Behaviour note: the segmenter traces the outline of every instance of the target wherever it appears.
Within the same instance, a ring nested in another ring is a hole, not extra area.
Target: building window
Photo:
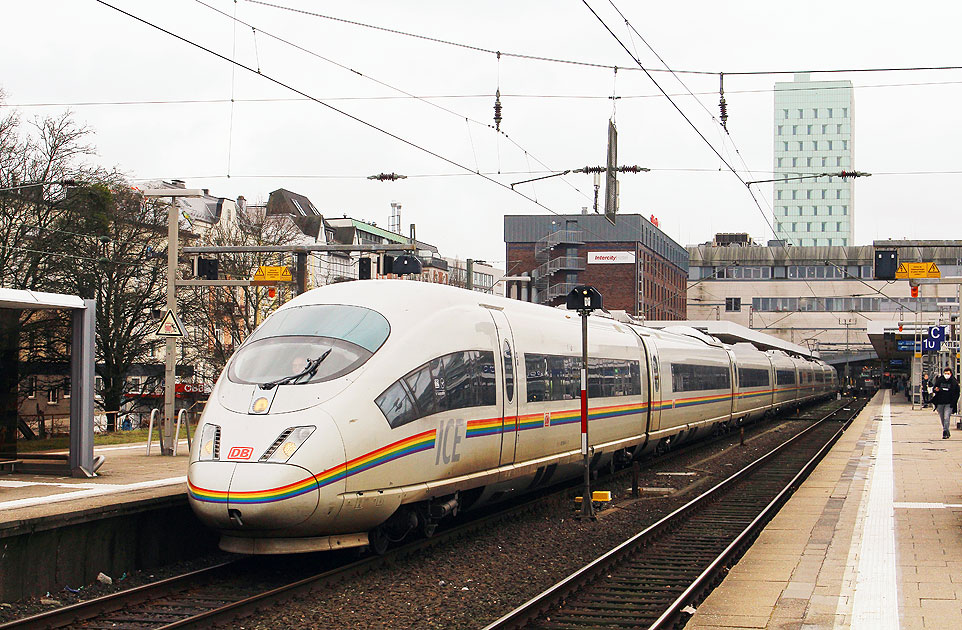
[[[777,128],[777,135],[782,135],[783,133],[783,127],[782,125],[778,125]]]
[[[813,141],[812,146],[813,150],[818,150],[818,141]]]
[[[807,199],[811,199],[812,197],[812,191],[811,189],[807,189],[806,192],[806,197]]]
[[[841,232],[842,232],[842,222],[837,222],[836,225],[836,231]]]
[[[822,157],[821,160],[821,165],[823,166],[827,166],[827,157]]]
[[[797,159],[798,158],[794,157],[792,159],[792,167],[797,167]]]
[[[37,376],[31,376],[26,379],[25,386],[25,391],[27,399],[36,399],[37,383]]]
[[[730,297],[726,299],[726,303],[725,308],[726,312],[741,312],[741,297]]]
[[[836,133],[838,134],[842,134],[843,132],[843,128],[842,124],[837,124],[836,127]]]
[[[792,135],[797,135],[798,125],[792,125]]]
[[[813,125],[809,124],[808,126],[807,124],[807,134],[810,135],[813,133]]]
[[[782,190],[777,190],[776,193],[776,199],[781,199],[782,197]],[[780,163],[781,159],[779,157],[779,166],[781,165]]]
[[[848,210],[847,206],[843,205],[842,208],[842,214],[843,216],[847,216],[848,212],[846,211]]]
[[[842,116],[843,118],[847,118],[848,116],[848,108],[842,108]]]
[[[823,232],[827,232],[827,222],[822,222],[821,225],[821,231]]]
[[[812,117],[814,118],[818,118],[818,110],[817,108],[813,108],[812,111]]]
[[[822,134],[827,134],[828,132],[828,126],[827,124],[821,126]]]
[[[826,199],[827,194],[827,190],[826,189],[822,189],[821,192],[821,197],[822,199]]]
[[[810,167],[812,166],[813,158],[811,157],[807,157],[806,160],[806,166]]]
[[[784,151],[788,151],[789,149],[789,143],[786,141],[784,141],[783,144],[783,149]]]
[[[827,114],[829,118],[832,118],[833,116],[833,108],[827,108]]]
[[[836,157],[836,166],[842,166],[842,158],[840,157]]]
[[[817,206],[812,206],[812,213],[815,217],[816,216],[818,215],[818,211]]]
[[[800,119],[804,117],[804,113],[803,109],[798,109],[798,118],[800,118]]]
[[[846,140],[842,140],[842,151],[847,150],[848,141]]]
[[[789,117],[789,110],[787,109],[783,109],[783,115],[784,119],[788,119]]]
[[[63,387],[63,398],[67,399],[71,397],[71,381],[68,377],[64,382]]]
[[[798,150],[801,151],[803,150],[803,142],[800,141],[796,144],[798,144]]]
[[[827,140],[828,145],[828,149],[829,151],[833,150],[833,141],[829,140],[828,142]]]
[[[54,387],[48,388],[48,393],[47,400],[48,404],[57,404],[58,400],[58,388]]]
[[[782,167],[782,164],[783,158],[780,157],[776,159],[777,165],[777,167]],[[779,193],[780,195],[780,190]]]
[[[836,192],[836,199],[841,199],[842,197],[842,190],[840,189],[838,189],[834,192]]]

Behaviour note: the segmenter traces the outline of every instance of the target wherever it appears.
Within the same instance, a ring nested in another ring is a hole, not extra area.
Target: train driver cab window
[[[413,370],[386,389],[375,401],[392,428],[397,428],[420,418],[444,411],[496,404],[494,353],[490,351],[463,351],[445,355],[432,360]]]
[[[382,315],[370,309],[347,305],[309,305],[300,307],[282,309],[267,319],[248,339],[231,360],[227,376],[232,382],[263,385],[280,381],[297,385],[327,381],[346,375],[364,364],[385,343],[391,328]],[[305,369],[312,366],[314,371],[304,373]]]

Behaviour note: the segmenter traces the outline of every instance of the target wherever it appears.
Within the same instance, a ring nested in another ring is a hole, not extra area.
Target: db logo
[[[253,453],[253,447],[232,447],[229,452],[228,459],[241,459],[245,460],[250,459]]]

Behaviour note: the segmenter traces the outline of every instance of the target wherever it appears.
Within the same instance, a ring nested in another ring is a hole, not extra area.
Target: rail
[[[593,616],[585,616],[583,625],[572,611],[569,617],[561,618],[566,606],[576,607],[577,596],[594,584],[612,576],[616,567],[641,549],[669,549],[673,546],[662,538],[678,528],[689,518],[711,506],[725,505],[720,496],[785,453],[791,452],[800,443],[822,427],[845,406],[822,418],[817,422],[691,501],[601,556],[561,581],[484,628],[484,630],[502,630],[524,628],[544,615],[550,614],[553,622],[572,628],[605,626],[610,620],[604,618],[604,595],[593,597]],[[835,442],[861,408],[860,406],[831,436],[768,503],[708,564],[686,588],[658,612],[652,623],[643,623],[642,619],[658,601],[670,596],[673,587],[665,585],[646,599],[644,605],[639,604],[632,621],[624,620],[624,627],[638,627],[652,630],[671,627],[684,613],[684,609],[710,588],[713,581],[737,553],[742,550],[768,521]],[[632,602],[621,596],[611,608],[624,612],[630,611]],[[736,519],[728,512],[724,518],[729,521]],[[644,577],[632,577],[633,580],[644,581]],[[672,575],[672,585],[678,580]]]

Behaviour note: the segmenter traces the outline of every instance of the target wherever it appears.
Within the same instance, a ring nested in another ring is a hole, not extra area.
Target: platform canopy
[[[27,309],[82,309],[86,307],[83,299],[77,296],[4,288],[0,287],[0,308]]]
[[[665,328],[673,326],[684,326],[693,328],[714,337],[727,344],[746,342],[752,344],[762,351],[771,350],[779,350],[792,354],[808,357],[817,358],[817,354],[804,347],[741,325],[725,320],[663,320],[659,321],[645,321],[644,325],[653,328]]]

